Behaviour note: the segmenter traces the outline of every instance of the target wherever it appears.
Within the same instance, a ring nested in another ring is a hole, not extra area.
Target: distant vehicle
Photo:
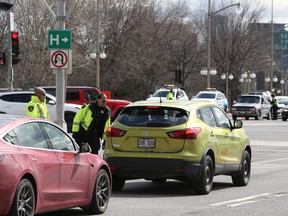
[[[221,92],[215,89],[210,89],[206,91],[201,91],[194,97],[190,100],[199,101],[206,101],[213,102],[217,104],[226,112],[228,108],[228,101],[224,94]]]
[[[284,106],[288,105],[288,96],[277,96],[274,98],[278,99],[278,107],[277,114],[278,118],[282,118],[282,110]]]
[[[255,90],[250,92],[247,94],[256,95],[263,95],[269,103],[272,99],[270,91],[262,90]]]
[[[14,91],[10,92],[6,91],[7,92],[0,92],[0,113],[9,114],[22,115],[26,116],[26,107],[27,103],[31,100],[31,96],[34,95],[34,91]],[[72,127],[73,121],[75,115],[81,107],[81,105],[75,104],[65,103],[64,106],[64,117],[65,121],[67,124],[67,131],[70,132],[72,131]],[[46,103],[48,110],[50,118],[50,120],[55,122],[57,120],[56,101],[56,97],[48,93],[46,93]]]
[[[266,98],[262,95],[255,95],[250,94],[246,95],[243,95],[238,98],[237,102],[233,105],[232,106],[231,111],[232,117],[234,120],[238,117],[243,117],[247,120],[251,117],[255,118],[255,120],[257,120],[261,118],[265,118],[270,119],[270,110],[271,106],[270,102],[266,100]]]
[[[100,156],[89,153],[91,150],[88,144],[83,144],[80,148],[68,134],[55,124],[50,121],[38,118],[30,118],[21,116],[0,114],[0,165],[1,169],[0,176],[0,215],[23,216],[32,216],[37,214],[75,207],[79,207],[84,210],[88,214],[103,214],[107,209],[111,193],[111,173],[107,164]]]
[[[97,96],[100,92],[98,88],[85,86],[67,86],[66,89],[66,102],[68,103],[72,103],[82,105],[85,103],[89,103],[96,100]],[[125,106],[131,103],[130,101],[117,99],[108,99],[106,105],[110,108],[111,112],[111,123],[115,120],[117,116]],[[56,96],[56,87],[54,86],[41,86],[46,92]]]
[[[170,90],[172,89],[174,95],[172,100],[178,100],[185,101],[189,100],[189,99],[185,91],[181,89],[176,87],[173,85],[165,85],[164,87],[159,89],[154,93],[146,100],[151,101],[158,101],[162,100],[163,101],[168,99],[166,97]]]
[[[288,117],[288,105],[287,105],[282,108],[281,117],[283,121],[287,121]]]
[[[237,186],[244,186],[248,184],[250,178],[251,166],[251,157],[252,151],[250,145],[249,139],[242,127],[242,120],[237,120],[231,121],[225,112],[216,104],[209,102],[181,101],[170,100],[162,101],[146,101],[135,102],[125,107],[112,125],[107,129],[106,147],[103,156],[111,168],[112,176],[112,190],[119,191],[124,187],[126,180],[137,179],[143,179],[157,183],[165,183],[167,179],[172,179],[187,182],[188,188],[193,189],[198,194],[207,194],[211,191],[213,183],[213,177],[217,175],[227,175],[231,176],[233,184]]]

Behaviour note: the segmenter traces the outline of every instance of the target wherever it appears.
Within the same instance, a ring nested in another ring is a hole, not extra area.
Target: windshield
[[[198,93],[200,94],[196,95],[196,98],[205,98],[214,99],[216,95],[216,93]]]
[[[162,91],[158,91],[153,94],[152,97],[166,97],[167,93],[168,95],[169,90],[164,90]]]
[[[259,103],[260,102],[260,98],[259,97],[255,97],[245,96],[246,97],[241,97],[238,99],[238,103]]]

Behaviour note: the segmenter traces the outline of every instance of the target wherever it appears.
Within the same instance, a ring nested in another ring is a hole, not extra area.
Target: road
[[[214,178],[214,183],[212,191],[208,195],[196,196],[186,183],[171,180],[163,184],[155,184],[151,182],[143,180],[138,180],[128,181],[121,192],[113,192],[108,208],[104,215],[107,216],[117,216],[121,215],[130,216],[144,216],[148,215],[167,216],[188,216],[192,215],[207,216],[224,216],[222,215],[251,216],[278,216],[287,215],[288,191],[287,183],[288,175],[288,122],[267,120],[263,119],[258,121],[254,120],[243,120],[245,130],[250,138],[253,152],[252,159],[252,171],[250,183],[245,187],[234,187],[230,176],[218,176]],[[71,209],[45,214],[45,216],[75,216],[86,215],[78,208]]]

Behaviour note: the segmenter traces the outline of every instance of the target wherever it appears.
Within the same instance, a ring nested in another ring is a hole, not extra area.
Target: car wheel
[[[74,117],[76,115],[69,114],[65,116],[65,121],[67,125],[67,131],[68,133],[72,133],[72,129]]]
[[[282,118],[283,121],[287,121],[287,119],[286,118]]]
[[[155,183],[164,183],[168,180],[164,178],[159,178],[157,179],[152,179],[152,182]]]
[[[246,186],[248,183],[250,179],[251,167],[251,159],[250,154],[246,151],[245,150],[241,164],[240,170],[238,174],[234,175],[232,175],[232,180],[234,185],[237,186]]]
[[[12,205],[10,211],[8,215],[11,216],[20,216],[25,215],[32,216],[34,215],[35,205],[35,196],[34,189],[31,183],[28,179],[22,179],[17,187],[14,197]]]
[[[255,120],[259,120],[260,117],[261,119],[261,112],[259,110],[257,113],[257,117],[256,115]]]
[[[249,120],[249,116],[247,116],[246,115],[245,120]]]
[[[111,188],[110,179],[108,174],[106,170],[102,169],[98,173],[97,177],[91,202],[88,206],[82,208],[86,213],[93,214],[103,214],[106,210],[108,206],[109,201],[111,194]]]
[[[125,179],[119,177],[113,176],[112,179],[112,190],[115,191],[121,191],[123,188],[125,184]]]
[[[202,169],[201,174],[199,181],[195,184],[194,190],[196,193],[197,194],[202,195],[207,194],[211,191],[213,183],[213,177],[214,171],[213,166],[213,162],[210,156],[208,155],[206,155],[204,161]]]

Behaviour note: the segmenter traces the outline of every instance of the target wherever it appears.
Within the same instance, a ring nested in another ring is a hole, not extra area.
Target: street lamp
[[[247,82],[247,93],[249,93],[250,89],[250,84],[253,78],[254,79],[256,78],[256,74],[253,72],[247,71],[242,74],[241,75],[241,79],[240,77],[239,82],[243,83],[244,81]],[[245,89],[244,90],[245,92]]]
[[[226,84],[226,89],[225,93],[227,100],[229,98],[228,95],[229,94],[228,89],[229,89],[228,86],[228,80],[233,80],[234,77],[232,73],[228,74],[230,73],[224,73],[221,75],[221,79],[224,80],[225,80]]]
[[[273,51],[274,37],[273,32],[274,34],[273,18],[273,0],[271,0],[271,52],[270,56],[271,54],[270,59],[271,57],[270,66],[270,77],[273,77]],[[270,92],[272,92],[273,88],[273,82],[270,82]]]
[[[242,8],[240,5],[240,3],[232,4],[221,9],[213,12],[211,10],[211,0],[208,0],[208,32],[207,57],[207,70],[206,68],[207,74],[207,88],[210,88],[210,80],[211,70],[213,71],[212,73],[215,74],[218,72],[214,69],[212,70],[211,65],[211,17],[220,12],[228,8],[235,6],[237,6],[237,8],[236,13],[240,13],[242,12]],[[201,71],[204,72],[205,70],[206,69],[202,69],[200,72],[202,75]]]

